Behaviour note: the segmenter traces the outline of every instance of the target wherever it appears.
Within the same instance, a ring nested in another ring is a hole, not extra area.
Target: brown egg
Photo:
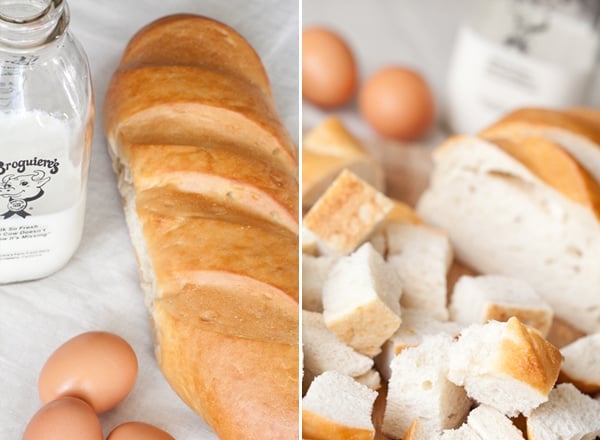
[[[106,440],[174,440],[174,437],[173,437],[164,431],[152,425],[141,422],[128,422],[118,426],[111,431]]]
[[[63,396],[77,397],[89,403],[98,414],[114,407],[125,398],[132,389],[135,383],[138,368],[137,359],[134,351],[124,339],[112,333],[99,331],[92,331],[75,337],[63,344],[49,357],[40,374],[38,382],[38,389],[41,400],[45,403]]]
[[[348,44],[336,33],[328,29],[313,27],[304,30],[302,36],[302,83],[303,97],[314,104],[324,108],[338,107],[347,104],[355,94],[357,86],[357,69],[354,57]]]
[[[32,418],[27,426],[23,435],[22,440],[102,440],[103,436],[100,422],[96,414],[90,405],[79,399],[71,397],[65,397],[52,401],[41,408]]]
[[[430,88],[422,76],[413,70],[402,67],[393,66],[382,69],[371,75],[361,88],[359,96],[359,108],[363,116],[377,132],[386,137],[402,140],[414,140],[423,136],[431,126],[434,118],[435,108],[434,99]]]

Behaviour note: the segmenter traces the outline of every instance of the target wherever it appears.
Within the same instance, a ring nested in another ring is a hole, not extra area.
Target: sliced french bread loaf
[[[501,274],[525,280],[549,303],[557,315],[579,330],[590,332],[600,330],[600,274],[597,263],[600,259],[600,224],[593,208],[577,202],[544,180],[504,149],[494,143],[474,137],[459,136],[450,139],[434,153],[436,164],[429,187],[420,200],[417,209],[420,216],[448,232],[457,258],[480,273],[489,274]],[[581,172],[567,156],[560,155],[567,162],[561,169],[568,170],[570,174]],[[589,189],[583,184],[579,189],[583,194]]]

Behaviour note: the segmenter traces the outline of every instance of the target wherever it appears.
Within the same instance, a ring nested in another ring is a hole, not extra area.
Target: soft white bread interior
[[[439,440],[484,440],[488,438],[486,437],[485,439],[480,436],[467,424],[463,424],[463,425],[456,429],[445,430],[435,439],[439,438]]]
[[[527,415],[535,408],[547,400],[548,396],[558,377],[562,357],[558,349],[541,337],[538,331],[523,325],[518,319],[513,317],[506,322],[490,321],[485,324],[474,324],[464,329],[450,355],[448,379],[457,385],[464,386],[469,396],[480,403],[488,405],[510,417],[514,417],[522,413]]]
[[[461,324],[451,321],[441,321],[435,318],[427,310],[404,308],[401,309],[402,317],[402,321],[399,328],[385,343],[382,348],[382,352],[377,356],[375,360],[377,367],[385,379],[389,380],[391,374],[390,365],[393,359],[405,348],[418,346],[426,336],[431,336],[442,333],[454,337],[458,336],[463,327]]]
[[[393,202],[375,188],[349,171],[345,169],[328,188],[311,209],[304,218],[304,226],[316,236],[319,247],[319,251],[323,254],[348,255],[369,238],[377,229],[394,206]]]
[[[482,131],[481,136],[490,139],[508,139],[518,142],[524,138],[533,137],[544,138],[562,146],[567,151],[594,177],[596,181],[600,182],[600,133],[597,120],[595,125],[594,120],[587,111],[561,111],[539,108],[521,108],[508,114],[492,125]]]
[[[363,354],[372,357],[379,353],[383,344],[399,327],[401,322],[399,301],[402,291],[400,281],[394,271],[390,270],[383,258],[368,242],[350,255],[340,258],[330,272],[323,287],[323,315],[326,326],[341,340]]]
[[[447,273],[452,262],[453,254],[449,239],[443,231],[422,225],[405,222],[388,222],[385,227],[387,243],[387,260],[389,264],[398,274],[402,282],[403,292],[401,302],[403,307],[426,310],[439,320],[448,320],[447,299]]]
[[[304,254],[302,256],[302,308],[309,311],[323,313],[322,294],[323,286],[331,270],[340,257],[330,255],[328,256],[315,256]]]
[[[366,386],[374,390],[379,390],[382,385],[382,379],[379,371],[373,368],[366,373],[360,376],[354,378],[357,382]]]
[[[546,338],[552,324],[553,316],[553,310],[532,288],[529,284],[522,280],[499,275],[482,275],[480,276],[462,276],[455,285],[451,296],[450,313],[452,319],[465,325],[476,323],[484,323],[490,320],[505,321],[514,315],[524,324],[537,329]]]
[[[459,136],[452,138],[435,152],[436,164],[429,187],[420,200],[416,211],[424,219],[447,231],[458,259],[482,274],[501,274],[525,280],[550,304],[556,315],[579,330],[590,332],[600,330],[600,271],[596,269],[600,257],[600,225],[593,200],[596,190],[592,190],[591,178],[557,147],[542,141],[535,141],[555,165],[554,181],[539,170],[535,173],[508,152],[499,145],[474,137]],[[558,189],[563,181],[568,181],[569,191]],[[540,160],[540,165],[549,161]]]
[[[561,353],[564,358],[561,368],[561,374],[558,381],[570,382],[583,392],[590,394],[600,392],[600,333],[595,333],[583,337],[561,348]]]
[[[469,413],[467,420],[467,425],[471,427],[473,431],[479,435],[481,439],[489,439],[496,438],[506,440],[524,440],[522,432],[514,425],[512,421],[496,409],[486,405],[480,405]]]
[[[338,117],[331,116],[303,136],[302,147],[302,205],[304,209],[309,209],[327,189],[344,169],[348,169],[378,190],[384,192],[385,182],[383,169],[373,157],[347,129]]]
[[[550,393],[549,400],[534,410],[527,419],[527,432],[528,440],[571,439],[594,440],[600,433],[600,402],[582,393],[571,383],[560,384]]]
[[[387,398],[382,430],[389,438],[400,439],[405,435],[414,419],[419,418],[419,429],[432,439],[444,429],[459,427],[472,405],[463,388],[452,383],[447,379],[449,354],[453,349],[454,340],[450,335],[440,334],[440,335],[425,337],[419,346],[402,350],[398,356],[391,363],[391,377],[389,382]]]
[[[319,440],[330,440],[334,439],[347,440],[372,440],[375,434],[375,430],[371,419],[374,403],[377,396],[376,392],[349,377],[336,372],[330,371],[317,376],[313,381],[302,401],[302,435],[304,439]]]
[[[327,371],[335,371],[355,378],[366,374],[371,371],[373,364],[373,359],[360,354],[337,338],[335,334],[328,329],[323,320],[323,316],[319,313],[311,312],[304,310],[302,313],[302,341],[304,366],[315,375],[319,375]]]
[[[221,439],[298,438],[298,191],[296,149],[278,116],[267,76],[257,54],[241,35],[227,25],[202,16],[183,14],[163,18],[146,26],[132,38],[109,85],[104,106],[104,126],[125,209],[126,218],[140,268],[140,276],[152,322],[158,364],[173,389],[194,410],[203,417]]]

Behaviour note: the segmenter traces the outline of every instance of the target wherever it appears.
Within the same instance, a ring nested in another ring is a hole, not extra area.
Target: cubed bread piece
[[[534,410],[527,420],[527,434],[529,440],[568,439],[594,440],[600,433],[600,402],[582,393],[573,384],[565,383],[559,385],[550,393],[549,400]]]
[[[362,375],[354,378],[356,381],[370,388],[370,389],[377,390],[381,388],[381,376],[379,372],[374,368],[369,370],[369,371]]]
[[[500,437],[482,437],[477,434],[468,424],[464,424],[456,429],[445,430],[435,439],[444,440],[489,440],[493,438],[496,438],[504,440],[504,438]]]
[[[338,260],[337,256],[314,256],[303,254],[302,259],[302,309],[322,313],[323,309],[322,300],[322,292],[325,281],[329,273]]]
[[[314,440],[348,439],[357,440],[370,440],[374,438],[375,432],[371,419],[374,402],[377,396],[376,392],[349,377],[334,371],[330,371],[317,376],[311,384],[302,402],[302,432],[303,438]]]
[[[455,285],[451,298],[450,309],[451,318],[455,321],[468,325],[474,323],[484,323],[490,320],[505,321],[514,315],[523,323],[538,330],[546,338],[552,324],[553,316],[553,309],[534,290],[528,283],[522,280],[510,277],[498,275],[483,275],[479,276],[462,276]]]
[[[371,357],[379,353],[382,345],[399,327],[401,322],[399,298],[402,292],[400,281],[395,273],[388,269],[382,256],[374,250],[370,243],[366,243],[351,255],[340,259],[329,273],[323,289],[323,316],[327,327],[343,341],[359,352]]]
[[[369,372],[373,366],[373,359],[360,354],[344,343],[333,333],[327,328],[320,313],[302,311],[302,339],[304,366],[315,375],[319,375],[327,371],[335,371],[353,377],[361,376]]]
[[[590,394],[600,392],[600,333],[594,334],[585,336],[561,348],[561,353],[564,357],[564,361],[561,367],[561,371],[560,380],[573,383],[580,391]]]
[[[469,410],[471,403],[463,388],[456,385],[447,380],[449,352],[454,350],[452,337],[444,334],[426,337],[419,346],[403,350],[391,363],[392,374],[389,384],[382,430],[386,435],[394,439],[399,439],[404,436],[415,418],[419,418],[420,429],[432,438],[443,429],[455,428],[461,424]]]
[[[325,254],[348,255],[369,238],[377,229],[388,213],[393,207],[393,202],[375,188],[346,169],[339,176],[319,199],[304,218],[304,225],[317,236],[320,252]]]
[[[440,320],[448,320],[447,299],[447,273],[453,258],[452,248],[446,234],[439,230],[428,226],[394,222],[385,226],[388,250],[387,260],[399,275],[403,286],[402,306],[427,310]]]
[[[467,419],[467,424],[474,432],[478,434],[481,439],[489,439],[496,438],[504,440],[524,440],[522,432],[514,425],[512,421],[496,409],[486,405],[480,405],[471,411]]]
[[[512,317],[506,322],[490,321],[485,324],[473,324],[463,330],[455,348],[450,354],[450,366],[448,378],[457,385],[464,386],[469,396],[479,402],[491,406],[509,417],[513,417],[521,413],[527,415],[535,408],[548,399],[548,395],[555,383],[559,373],[562,357],[558,349],[544,339],[537,330],[525,326],[516,318]]]
[[[375,359],[377,367],[384,379],[389,380],[390,374],[390,363],[404,348],[418,346],[424,337],[444,333],[453,336],[458,336],[464,326],[452,321],[441,321],[435,318],[425,310],[418,309],[402,308],[402,322],[399,328],[385,343],[382,348],[382,352]]]
[[[387,245],[385,233],[380,228],[370,236],[369,241],[376,251],[382,255],[385,255],[387,251]]]
[[[315,235],[307,228],[306,228],[303,223],[301,231],[301,237],[302,253],[307,255],[316,256],[318,255],[318,248],[317,239]]]
[[[472,430],[470,426],[464,424],[459,427],[460,428],[444,430],[441,433],[435,434],[425,432],[419,422],[419,419],[415,419],[410,426],[403,438],[403,440],[475,440],[490,440],[488,439],[483,439]]]
[[[303,158],[302,177],[302,204],[305,209],[309,209],[327,189],[339,174],[346,168],[380,191],[384,190],[385,182],[383,169],[356,138],[349,132],[338,117],[330,116],[303,136],[302,147]]]
[[[385,224],[402,223],[406,223],[420,225],[424,224],[423,220],[421,219],[413,208],[406,204],[398,200],[392,200],[394,205],[391,211],[387,215],[385,219]]]

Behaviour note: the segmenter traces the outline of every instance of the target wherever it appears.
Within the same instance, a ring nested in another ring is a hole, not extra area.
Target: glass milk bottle
[[[69,9],[65,0],[0,0],[0,284],[35,279],[47,276],[61,268],[69,261],[79,245],[83,229],[88,168],[93,128],[93,95],[88,61],[82,48],[69,31]]]
[[[461,133],[475,133],[495,121],[505,113],[518,107],[531,106],[554,108],[584,105],[594,71],[598,46],[597,22],[600,5],[599,0],[469,0],[468,15],[458,33],[450,63],[448,75],[446,103],[447,119],[452,130]]]

